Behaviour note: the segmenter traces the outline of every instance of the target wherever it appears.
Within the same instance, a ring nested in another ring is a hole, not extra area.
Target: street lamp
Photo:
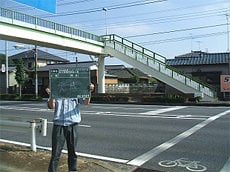
[[[104,11],[105,11],[105,25],[106,35],[108,35],[107,21],[107,13],[108,9],[106,8],[101,9]]]
[[[16,50],[17,49],[28,49],[33,51],[34,52],[35,64],[35,94],[37,100],[38,97],[38,82],[37,67],[37,46],[36,44],[33,50],[33,47],[23,45],[19,44],[18,44],[14,46]]]

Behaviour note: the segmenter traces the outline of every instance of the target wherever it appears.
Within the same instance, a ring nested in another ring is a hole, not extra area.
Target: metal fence
[[[0,121],[0,126],[3,127],[9,127],[18,129],[23,128],[30,130],[31,134],[31,150],[35,152],[36,152],[36,131],[40,131],[38,132],[41,133],[42,136],[46,136],[47,134],[47,119],[40,118],[38,119],[33,119],[35,120],[25,122],[21,121],[3,120],[2,118]]]
[[[24,23],[23,27],[26,24],[32,25],[32,29],[36,29],[40,27],[48,29],[46,31],[50,30],[54,32],[55,33],[60,32],[68,34],[73,36],[77,36],[87,39],[95,41],[102,42],[102,41],[101,37],[91,33],[83,31],[82,30],[71,27],[51,21],[40,18],[26,14],[7,9],[0,7],[0,16],[3,18],[1,19],[0,17],[0,22],[1,21],[9,22],[13,24],[17,22],[16,21],[22,22]],[[5,19],[10,19],[8,20],[3,20]]]

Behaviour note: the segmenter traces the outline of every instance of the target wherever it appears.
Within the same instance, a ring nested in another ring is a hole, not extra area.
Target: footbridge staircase
[[[211,87],[206,84],[196,80],[190,76],[183,73],[167,65],[166,58],[128,40],[113,34],[104,36],[98,36],[78,29],[29,15],[0,7],[0,39],[8,40],[54,48],[87,54],[92,54],[98,56],[113,56],[129,64],[147,74],[157,79],[186,94],[200,95],[203,101],[215,101],[216,93]]]
[[[203,101],[214,101],[216,96],[216,92],[207,84],[199,80],[193,78],[187,74],[181,72],[172,67],[167,65],[166,58],[145,48],[117,35],[111,34],[113,35],[108,35],[104,36],[104,52],[121,60],[129,64],[147,74],[161,81],[174,88],[175,88],[183,93],[188,94],[194,94],[194,96],[201,96]]]

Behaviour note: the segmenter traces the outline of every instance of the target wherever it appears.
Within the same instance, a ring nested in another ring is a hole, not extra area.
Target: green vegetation
[[[19,89],[20,91],[19,96],[21,97],[22,84],[24,83],[26,79],[25,74],[25,69],[24,64],[22,59],[20,59],[22,58],[18,59],[16,67],[16,73],[15,78],[17,82],[19,85]]]

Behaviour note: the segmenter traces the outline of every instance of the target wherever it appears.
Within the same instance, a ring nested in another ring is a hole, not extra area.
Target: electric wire
[[[195,35],[183,37],[178,37],[166,39],[151,41],[140,42],[137,44],[144,45],[148,45],[159,44],[171,42],[175,42],[187,40],[192,39],[196,39],[200,38],[209,37],[219,36],[227,34],[227,32],[216,32],[212,33],[206,34]],[[229,32],[228,33],[229,35]]]
[[[95,13],[96,12],[103,11],[103,8],[106,8],[108,10],[113,10],[126,8],[135,7],[139,6],[146,5],[154,3],[163,2],[168,0],[154,0],[149,2],[147,1],[137,1],[130,3],[116,4],[118,5],[108,6],[100,7],[89,9],[85,9],[76,11],[68,12],[64,12],[54,15],[42,15],[39,17],[48,18],[59,17],[63,16],[67,16],[83,14]]]

